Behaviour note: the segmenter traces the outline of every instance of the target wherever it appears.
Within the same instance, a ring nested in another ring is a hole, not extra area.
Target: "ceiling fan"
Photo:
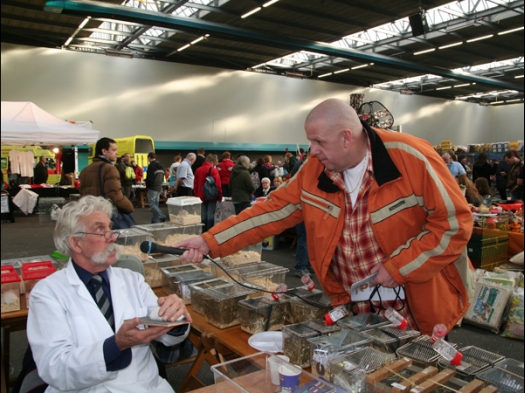
[[[394,123],[394,118],[392,114],[383,104],[378,101],[370,101],[362,104],[359,108],[357,112],[361,120],[365,121],[368,124],[373,127],[385,129],[391,129]]]

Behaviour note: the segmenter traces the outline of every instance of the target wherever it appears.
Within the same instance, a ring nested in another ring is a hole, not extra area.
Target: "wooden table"
[[[10,333],[26,329],[28,310],[26,306],[26,297],[24,293],[20,297],[20,304],[21,308],[20,310],[1,314],[2,340],[2,373],[5,377],[5,381],[6,386],[2,385],[2,392],[7,392],[7,385],[15,381],[17,377],[13,377],[11,381],[9,377],[10,359]],[[23,349],[25,353],[26,348]]]

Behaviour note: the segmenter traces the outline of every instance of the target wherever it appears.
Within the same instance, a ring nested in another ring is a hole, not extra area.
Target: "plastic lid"
[[[451,364],[457,366],[459,366],[461,363],[462,357],[463,359],[463,354],[461,352],[457,352],[456,356],[450,361]]]
[[[20,282],[21,280],[17,273],[15,269],[12,265],[3,265],[5,266],[1,266],[1,284],[6,284],[16,282]]]
[[[22,278],[25,280],[31,280],[42,279],[57,271],[55,267],[51,261],[44,261],[38,262],[26,263],[22,264],[21,273],[22,271]]]
[[[399,326],[396,327],[401,330],[405,330],[407,328],[408,324],[408,322],[406,318],[404,319],[403,320]]]
[[[197,197],[175,197],[173,198],[168,198],[167,202],[167,205],[185,206],[188,205],[202,204],[201,198]]]
[[[330,326],[334,324],[334,322],[331,317],[330,314],[331,313],[328,313],[324,315],[324,317],[326,325]]]

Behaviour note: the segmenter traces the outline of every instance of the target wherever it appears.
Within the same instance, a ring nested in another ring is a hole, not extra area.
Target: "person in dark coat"
[[[46,164],[46,159],[44,156],[40,156],[39,161],[35,167],[34,170],[34,184],[38,184],[47,183],[48,175],[48,170],[45,164]]]
[[[484,153],[480,153],[477,158],[473,166],[472,174],[474,183],[479,177],[486,178],[490,186],[491,179],[490,179],[494,172],[492,165],[489,164],[487,155]]]
[[[241,156],[234,167],[230,179],[230,186],[232,194],[232,200],[237,215],[243,210],[251,206],[252,196],[255,190],[255,187],[251,179],[249,170],[250,168],[250,162],[248,156]]]
[[[166,221],[166,216],[159,207],[159,201],[162,190],[162,185],[164,181],[164,170],[161,164],[156,159],[155,153],[151,152],[148,155],[149,164],[147,170],[146,184],[148,199],[148,203],[153,215],[151,223],[164,222]]]

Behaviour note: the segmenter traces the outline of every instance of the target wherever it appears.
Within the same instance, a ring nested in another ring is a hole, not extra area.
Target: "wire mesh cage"
[[[493,366],[479,373],[476,377],[477,378],[490,384],[497,387],[500,393],[516,393],[524,391],[524,363],[513,359],[504,359]]]
[[[380,315],[372,313],[367,313],[348,317],[336,322],[343,328],[359,331],[369,330],[375,328],[376,328],[390,324],[390,321],[384,317]]]
[[[401,330],[391,325],[362,332],[365,336],[371,337],[374,341],[374,345],[377,349],[388,352],[395,352],[400,347],[419,336],[422,334],[418,331],[412,330]]]
[[[436,365],[439,355],[433,348],[434,342],[430,336],[424,335],[400,347],[396,352],[399,357],[407,357],[413,360],[413,363],[422,367],[426,367]],[[454,348],[457,344],[450,343]]]
[[[459,366],[455,366],[445,359],[440,357],[437,364],[441,368],[451,368],[456,370],[458,377],[469,381],[482,371],[504,359],[504,357],[498,354],[484,350],[474,346],[468,346],[458,350],[463,354],[462,362]]]

